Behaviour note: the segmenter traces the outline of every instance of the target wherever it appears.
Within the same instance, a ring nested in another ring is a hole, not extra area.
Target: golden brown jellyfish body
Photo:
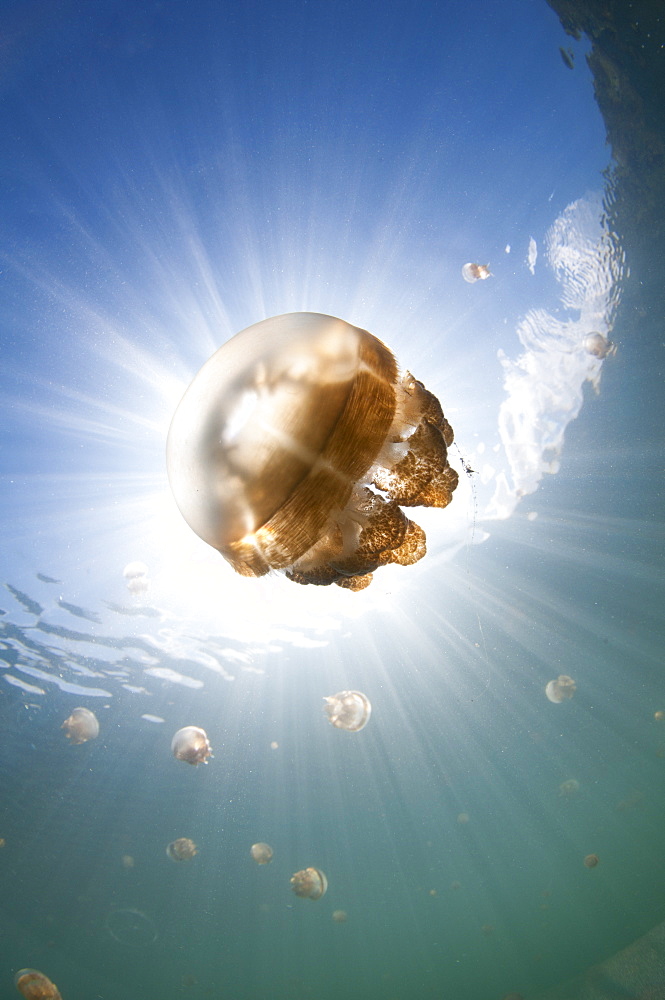
[[[290,879],[292,890],[298,897],[316,900],[320,899],[326,892],[328,886],[327,879],[324,873],[318,869],[311,867],[297,872]]]
[[[132,869],[135,865],[135,860],[133,856],[127,854],[123,855],[121,860],[122,866],[126,869]]]
[[[549,681],[545,689],[546,696],[550,702],[557,704],[572,698],[576,690],[576,683],[572,678],[566,675],[560,675],[557,679]]]
[[[170,843],[166,849],[166,854],[171,860],[180,862],[192,859],[198,852],[195,843],[189,838],[181,837]]]
[[[14,980],[17,990],[27,1000],[62,1000],[60,992],[52,981],[42,973],[36,970],[25,968],[16,973]]]
[[[94,713],[86,708],[80,707],[74,709],[70,715],[63,723],[61,727],[66,731],[66,735],[72,744],[78,745],[97,738],[100,730],[99,723]]]
[[[654,717],[655,721],[661,721],[665,720],[665,711],[661,710],[658,710],[654,712]]]
[[[588,869],[595,868],[599,863],[599,858],[597,854],[593,853],[585,856],[583,863]]]
[[[338,923],[343,923],[347,922],[348,916],[347,912],[343,910],[339,909],[333,911],[332,916],[333,922]]]
[[[568,798],[576,796],[579,792],[580,786],[579,782],[575,779],[571,779],[564,780],[559,786],[559,796]]]
[[[462,275],[465,281],[469,283],[474,283],[479,280],[485,280],[491,276],[489,265],[483,265],[475,263],[466,263],[462,268]]]
[[[602,360],[609,356],[616,354],[617,350],[617,346],[611,341],[598,332],[592,332],[584,339],[584,347],[587,353],[594,357]]]
[[[212,755],[211,747],[206,733],[202,728],[194,726],[186,726],[177,731],[173,737],[171,746],[173,754],[177,759],[195,766],[201,763],[206,763]]]
[[[292,313],[259,322],[237,334],[212,356],[195,377],[178,406],[169,431],[167,450],[168,476],[177,505],[192,529],[225,557],[239,574],[255,578],[279,569],[297,584],[338,585],[356,591],[369,585],[373,571],[386,563],[413,564],[426,554],[425,533],[403,513],[401,506],[446,507],[459,480],[446,455],[454,435],[435,396],[408,372],[400,375],[392,352],[372,334],[334,317],[313,313]]]
[[[368,722],[371,712],[371,704],[367,696],[358,691],[342,691],[332,696],[324,697],[325,704],[324,709],[331,724],[337,728],[352,732],[360,731]]]
[[[250,850],[251,856],[256,863],[260,865],[265,865],[271,862],[273,855],[273,850],[269,844],[262,842],[254,843]]]

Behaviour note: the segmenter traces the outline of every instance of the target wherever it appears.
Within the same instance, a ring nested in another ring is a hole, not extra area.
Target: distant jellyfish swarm
[[[273,849],[268,843],[260,842],[252,845],[250,852],[253,859],[258,865],[265,865],[271,862],[273,855]]]
[[[65,730],[67,738],[75,745],[81,744],[94,739],[99,735],[100,728],[98,720],[93,712],[83,707],[79,707],[74,709],[70,715],[63,723],[61,728]]]
[[[559,675],[558,679],[549,681],[545,689],[546,697],[553,703],[560,703],[573,697],[576,690],[576,683],[572,678],[566,675]]]
[[[216,548],[241,576],[258,577],[279,569],[297,584],[337,585],[357,592],[370,584],[374,570],[389,563],[413,564],[426,554],[425,532],[405,515],[400,506],[446,507],[459,480],[446,455],[454,436],[436,397],[408,372],[400,375],[392,352],[372,334],[333,316],[302,312],[273,317],[246,328],[221,347],[200,370],[185,393],[173,417],[167,441],[167,469],[175,501],[188,524],[204,541]]]
[[[212,750],[206,733],[202,728],[194,726],[188,726],[182,728],[175,733],[172,740],[171,748],[175,758],[195,766],[201,763],[206,763],[212,755]]]
[[[342,691],[332,696],[324,697],[324,709],[330,722],[334,727],[353,732],[360,731],[368,722],[371,712],[371,704],[366,695],[358,691]]]
[[[166,853],[169,858],[174,861],[180,861],[191,860],[198,852],[196,845],[191,838],[181,837],[170,843],[166,849]]]
[[[483,265],[475,263],[466,263],[462,268],[462,275],[465,281],[469,283],[474,283],[479,280],[485,280],[491,276],[489,265]]]
[[[18,991],[27,1000],[62,1000],[61,994],[53,982],[42,973],[33,969],[26,968],[17,972],[13,980]]]
[[[326,875],[321,871],[313,867],[309,867],[295,873],[290,880],[293,892],[299,897],[317,900],[323,896],[327,890],[328,885]]]

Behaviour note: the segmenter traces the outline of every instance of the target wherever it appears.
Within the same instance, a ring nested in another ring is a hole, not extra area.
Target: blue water
[[[609,151],[585,56],[590,43],[569,38],[546,3],[206,3],[11,4],[2,12],[9,56],[2,80],[3,185],[1,503],[0,770],[0,995],[12,996],[16,970],[37,967],[57,983],[64,1000],[191,997],[247,1000],[438,997],[497,1000],[514,991],[528,999],[604,960],[665,919],[661,888],[665,724],[662,679],[662,317],[656,252],[613,228]],[[367,592],[299,587],[280,577],[243,581],[188,530],[170,498],[163,461],[172,410],[197,369],[228,336],[269,315],[301,309],[329,312],[372,330],[439,397],[455,431],[460,486],[448,510],[412,514],[428,533],[428,555],[418,566],[381,568]],[[332,728],[322,698],[345,689],[363,690],[372,702],[370,723],[358,734]],[[215,756],[196,769],[173,759],[170,738],[185,724],[205,728]],[[60,726],[78,704],[97,713],[100,738],[72,747]],[[317,902],[294,897],[289,879],[308,865],[326,872],[329,891]],[[573,339],[601,324],[618,349],[594,368]],[[559,706],[547,701],[544,685],[562,673],[576,679],[576,695]],[[165,849],[177,837],[192,837],[199,851],[193,860],[174,864]],[[146,590],[130,593],[122,569],[134,559],[146,563]],[[490,262],[492,279],[467,286],[460,269],[466,261]],[[524,433],[506,431],[506,400],[526,415]],[[248,851],[259,840],[274,848],[272,864],[258,867]],[[539,374],[511,389],[506,380],[537,365]],[[590,274],[576,306],[565,295]],[[530,237],[539,250],[532,274],[527,257]],[[558,47],[573,49],[574,69],[566,67]],[[572,249],[557,273],[555,252]]]

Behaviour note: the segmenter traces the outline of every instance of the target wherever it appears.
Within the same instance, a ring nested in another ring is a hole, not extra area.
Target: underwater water
[[[646,202],[663,137],[631,131],[644,63],[620,63],[619,25],[599,37],[571,37],[546,2],[373,2],[130,3],[56,1],[3,7],[6,58],[0,88],[3,141],[0,420],[0,719],[0,996],[15,996],[15,973],[33,967],[55,982],[64,1000],[424,998],[471,1000],[601,997],[665,998],[661,937],[665,740],[662,460],[663,393],[662,201]],[[363,592],[295,584],[279,574],[244,579],[188,528],[169,491],[164,450],[170,421],[183,392],[203,363],[236,332],[269,316],[298,311],[328,313],[373,332],[439,399],[456,435],[448,457],[461,478],[449,507],[411,512],[427,534],[427,555],[413,566],[382,566]],[[323,699],[349,689],[367,695],[372,714],[357,733],[331,726]],[[172,736],[187,725],[205,729],[213,756],[196,767],[173,757]],[[326,874],[327,891],[318,899],[297,898],[289,880],[309,867]],[[80,744],[62,725],[79,706],[95,714],[100,732]],[[552,702],[544,688],[562,675],[575,680],[572,697]],[[273,848],[270,863],[257,865],[249,850],[262,842]],[[465,281],[468,263],[489,266],[487,280]],[[197,853],[177,859],[177,839],[191,838]],[[576,981],[591,967],[594,993]],[[649,948],[623,951],[648,933]]]

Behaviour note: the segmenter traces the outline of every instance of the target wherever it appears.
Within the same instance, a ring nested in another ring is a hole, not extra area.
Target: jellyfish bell
[[[70,715],[63,723],[61,728],[65,730],[67,738],[75,745],[81,744],[94,739],[99,735],[100,728],[98,720],[93,712],[83,707],[79,707],[74,709]]]
[[[181,837],[170,843],[166,849],[166,854],[171,860],[179,862],[192,859],[198,852],[196,845],[190,838]]]
[[[239,574],[254,578],[278,569],[294,582],[359,590],[369,585],[373,571],[387,563],[410,564],[425,556],[425,533],[401,511],[401,506],[446,507],[459,480],[446,455],[454,436],[437,399],[407,371],[401,376],[391,351],[373,335],[338,318],[314,313],[291,313],[259,322],[235,335],[206,362],[188,388],[173,417],[167,441],[167,470],[175,502],[192,529],[225,557]]]
[[[251,856],[256,863],[260,865],[265,865],[271,862],[273,855],[273,850],[269,844],[262,842],[252,844],[250,851]]]
[[[559,785],[559,796],[569,798],[575,796],[579,792],[580,786],[579,782],[575,779],[571,778],[564,781]]]
[[[617,353],[617,346],[615,344],[600,333],[595,331],[586,336],[584,343],[584,348],[588,354],[601,360],[613,355]]]
[[[545,689],[546,696],[550,702],[557,704],[572,698],[576,690],[576,683],[572,678],[566,675],[560,675],[557,679],[549,681]]]
[[[147,565],[145,563],[138,561],[133,561],[124,566],[123,575],[127,581],[147,576],[149,572]]]
[[[104,926],[109,935],[119,944],[131,948],[142,948],[153,944],[158,938],[158,933],[153,922],[149,916],[142,911],[132,908],[114,909],[107,914]]]
[[[462,275],[465,281],[469,283],[474,283],[479,280],[485,280],[491,276],[489,265],[483,265],[475,263],[466,263],[462,268]]]
[[[13,980],[18,991],[27,1000],[62,1000],[60,992],[52,981],[42,973],[37,970],[26,968],[17,972]]]
[[[353,732],[360,731],[368,722],[371,712],[371,704],[366,695],[358,691],[342,691],[332,696],[324,697],[325,704],[324,709],[330,722],[334,727]]]
[[[313,867],[296,872],[290,879],[292,890],[298,897],[316,900],[321,898],[327,890],[328,885],[326,876],[323,872]]]
[[[341,910],[334,910],[332,914],[332,918],[333,922],[338,923],[343,923],[347,922],[348,916],[347,911]]]
[[[594,853],[586,855],[583,862],[586,867],[590,869],[596,867],[599,863],[599,858],[597,854]]]
[[[195,766],[201,763],[206,763],[212,755],[211,747],[206,733],[202,728],[194,726],[187,726],[178,730],[173,737],[171,747],[173,754],[177,759]]]

